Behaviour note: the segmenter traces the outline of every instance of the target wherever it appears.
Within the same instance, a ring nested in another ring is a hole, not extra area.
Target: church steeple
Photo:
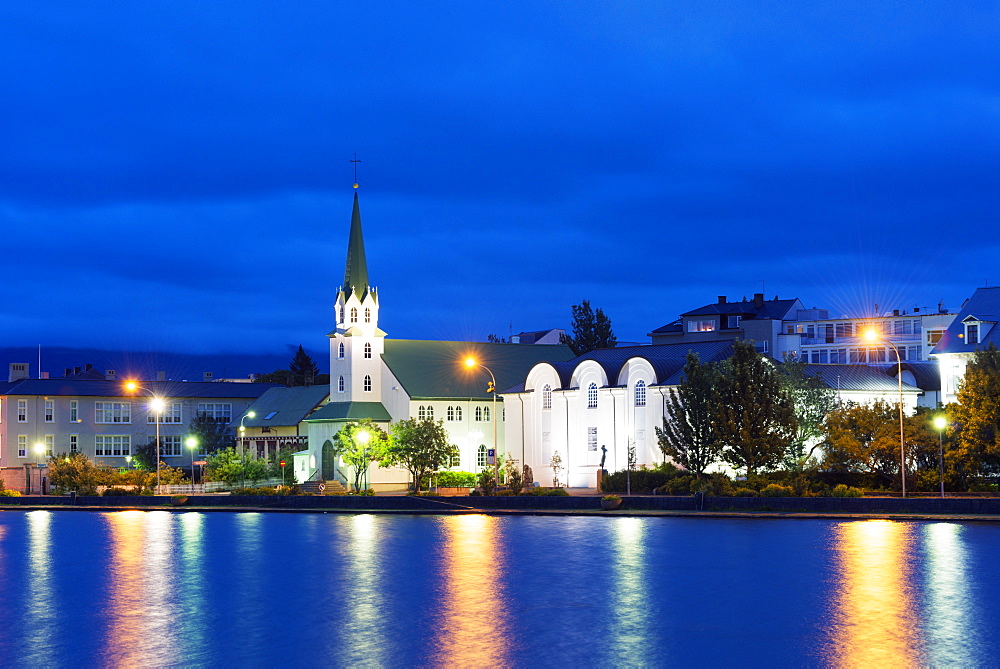
[[[343,288],[345,300],[354,292],[361,301],[370,291],[368,272],[362,230],[358,195],[355,191],[351,224],[347,253],[346,267]]]

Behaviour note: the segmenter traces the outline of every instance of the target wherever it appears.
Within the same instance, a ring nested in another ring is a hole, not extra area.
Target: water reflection
[[[927,557],[926,580],[926,637],[928,644],[927,662],[933,666],[973,666],[982,655],[971,602],[973,597],[968,585],[971,577],[965,547],[962,541],[962,526],[954,523],[935,523],[924,526],[924,546]]]
[[[501,551],[497,518],[480,515],[466,515],[443,518],[444,538],[442,557],[443,576],[440,618],[437,626],[438,634],[435,644],[434,664],[442,666],[507,666],[511,664],[509,656],[510,624],[501,586],[507,577]]]
[[[912,587],[913,575],[911,567],[915,530],[913,524],[876,520],[843,523],[836,526],[835,548],[838,567],[834,609],[831,628],[832,640],[828,662],[840,666],[914,666],[922,663],[922,640],[919,633],[918,613]]]
[[[203,568],[205,560],[205,516],[200,513],[184,513],[179,516],[180,560],[182,573],[179,584],[180,609],[182,613],[179,622],[183,648],[204,648],[209,642],[206,619],[208,611],[205,599],[205,574]]]
[[[337,544],[342,552],[341,560],[344,567],[344,581],[348,587],[345,592],[343,628],[338,630],[341,641],[341,648],[338,652],[359,666],[385,666],[390,663],[385,656],[383,608],[379,605],[383,598],[379,564],[378,531],[383,519],[372,514],[361,514],[351,517],[347,526],[347,536]]]
[[[173,586],[171,556],[171,514],[167,512],[150,512],[137,510],[104,514],[110,537],[108,619],[103,638],[102,665],[112,667],[129,667],[177,663],[176,613],[170,598]]]
[[[648,618],[649,602],[646,584],[646,573],[644,535],[645,523],[643,517],[615,518],[611,545],[613,552],[612,560],[614,580],[609,591],[613,595],[612,620],[609,639],[611,655],[627,664],[640,663],[645,656],[647,637],[650,622]]]
[[[54,662],[54,631],[57,623],[52,588],[53,568],[51,554],[51,532],[52,512],[37,510],[27,513],[29,544],[28,591],[25,612],[25,629],[30,631],[30,637],[25,645],[28,663],[44,666],[51,666]]]

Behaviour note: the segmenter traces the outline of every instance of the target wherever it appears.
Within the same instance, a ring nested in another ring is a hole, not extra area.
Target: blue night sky
[[[977,286],[998,284],[997,170],[1000,151],[1000,3],[971,1],[595,2],[49,2],[8,0],[0,5],[0,56],[4,78],[0,122],[0,208],[4,246],[0,304],[0,346],[85,346],[131,350],[266,352],[301,343],[321,351],[333,326],[332,303],[342,279],[352,198],[352,157],[356,151],[370,274],[381,292],[382,327],[393,338],[471,339],[569,324],[570,305],[588,299],[608,312],[620,341],[647,341],[646,333],[723,294],[738,300],[760,291],[855,316],[881,309],[960,304]]]

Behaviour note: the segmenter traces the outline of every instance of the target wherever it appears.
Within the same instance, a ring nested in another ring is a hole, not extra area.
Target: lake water
[[[0,664],[17,667],[274,666],[657,666],[994,666],[1000,661],[1000,525],[990,523],[581,517],[407,516],[261,513],[4,511],[0,511]]]

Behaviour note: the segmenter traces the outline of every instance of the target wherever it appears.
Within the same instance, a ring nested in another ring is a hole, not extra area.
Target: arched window
[[[338,382],[338,391],[340,392],[344,392],[345,390],[345,380],[344,376],[340,375]]]
[[[477,452],[477,466],[481,468],[486,467],[487,463],[487,450],[485,445],[479,445]]]
[[[451,457],[450,463],[450,467],[459,467],[461,463],[460,453],[455,452]]]
[[[463,416],[463,412],[461,406],[456,406],[455,409],[455,420],[457,421],[461,421]]]
[[[483,407],[483,419],[485,422],[489,422],[491,420],[490,415],[490,409],[487,405],[487,407]]]
[[[482,407],[477,406],[475,409],[475,419],[478,423],[482,421]]]
[[[370,343],[366,343],[364,346],[364,358],[369,359],[372,357],[372,348]]]
[[[424,405],[420,405],[418,408],[418,419],[423,421],[426,417],[426,410]]]
[[[646,384],[642,379],[636,382],[634,389],[634,405],[637,407],[644,407],[646,404]]]
[[[454,407],[450,405],[447,408],[446,412],[446,416],[448,421],[454,421],[455,419],[454,411]]]
[[[339,322],[343,323],[344,321],[344,307],[342,304],[339,309]]]
[[[365,375],[363,383],[363,388],[365,392],[372,392],[372,383],[371,376]]]
[[[428,405],[427,408],[427,419],[432,420],[433,420],[434,416],[434,413],[433,406]]]
[[[365,308],[364,316],[365,320],[365,323],[370,323],[371,319],[371,312],[370,308]]]
[[[340,343],[338,349],[338,355],[339,359],[343,359],[345,356],[345,347],[343,343]]]
[[[597,408],[598,394],[598,389],[596,383],[592,383],[588,386],[587,397],[587,408]]]
[[[550,410],[552,407],[552,390],[550,385],[547,384],[543,386],[542,393],[542,410]]]
[[[356,307],[352,307],[350,314],[351,317],[350,320],[352,323],[356,323],[358,318],[358,312]]]

